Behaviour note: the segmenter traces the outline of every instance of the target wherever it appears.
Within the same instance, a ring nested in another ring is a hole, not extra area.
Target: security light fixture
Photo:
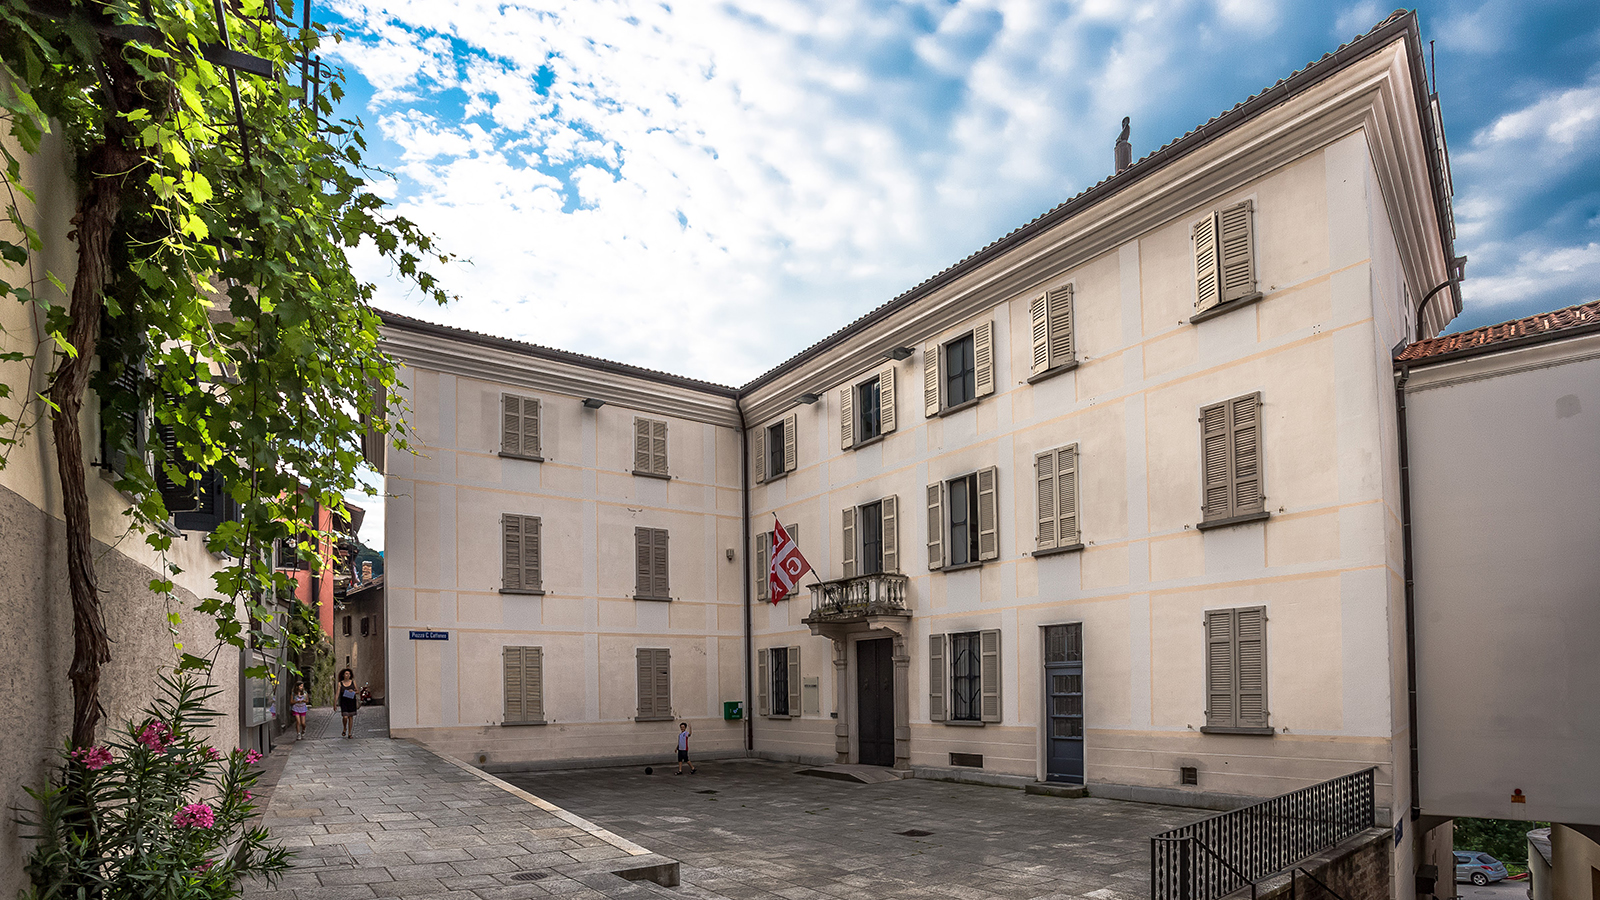
[[[583,400],[583,407],[590,409],[600,409],[605,403],[604,399],[592,398],[587,398]]]
[[[892,349],[886,353],[886,358],[892,359],[898,361],[902,361],[912,356],[914,352],[914,348],[910,347],[898,347]]]
[[[815,403],[819,398],[818,394],[808,392],[800,395],[796,398],[796,402],[801,404],[808,405]]]

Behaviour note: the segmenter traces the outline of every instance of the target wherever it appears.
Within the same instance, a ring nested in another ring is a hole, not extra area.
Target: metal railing
[[[1254,897],[1255,884],[1375,825],[1375,769],[1368,768],[1165,832],[1151,838],[1151,900],[1214,900],[1249,886]]]
[[[835,621],[860,618],[870,615],[910,615],[906,603],[909,580],[905,575],[884,573],[868,575],[811,584],[813,609],[806,622]]]

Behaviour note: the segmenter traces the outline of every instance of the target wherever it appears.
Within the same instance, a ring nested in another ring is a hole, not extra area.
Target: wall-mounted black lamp
[[[808,405],[815,403],[819,399],[819,395],[807,392],[800,395],[796,398],[796,402],[801,404]]]
[[[582,401],[584,407],[590,409],[598,409],[605,405],[605,401],[603,399],[595,398],[587,398]]]
[[[902,361],[912,356],[914,352],[914,348],[910,347],[898,347],[886,352],[886,358],[898,361]]]

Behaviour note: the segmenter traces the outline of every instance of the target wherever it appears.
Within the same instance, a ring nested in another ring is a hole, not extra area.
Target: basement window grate
[[[527,871],[513,874],[509,876],[510,880],[521,882],[529,882],[541,880],[548,877],[549,873],[540,871]]]
[[[930,836],[934,833],[925,830],[915,829],[911,829],[905,831],[897,832],[898,835],[912,837],[925,837]]]
[[[956,767],[960,767],[983,768],[983,758],[982,754],[969,753],[960,753],[952,752],[949,754],[950,760],[950,765]]]
[[[696,791],[697,794],[715,794],[719,792],[714,789],[706,789],[702,790]]]
[[[1180,785],[1198,785],[1198,774],[1197,767],[1186,767],[1180,767]]]

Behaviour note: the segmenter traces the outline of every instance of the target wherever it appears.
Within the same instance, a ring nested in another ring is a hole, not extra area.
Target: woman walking
[[[291,712],[293,716],[297,739],[304,739],[307,719],[309,711],[309,700],[304,682],[296,683],[294,692],[291,697]]]
[[[353,678],[352,669],[346,668],[339,672],[338,700],[339,708],[343,722],[342,738],[353,738],[353,721],[359,709],[359,694]]]

